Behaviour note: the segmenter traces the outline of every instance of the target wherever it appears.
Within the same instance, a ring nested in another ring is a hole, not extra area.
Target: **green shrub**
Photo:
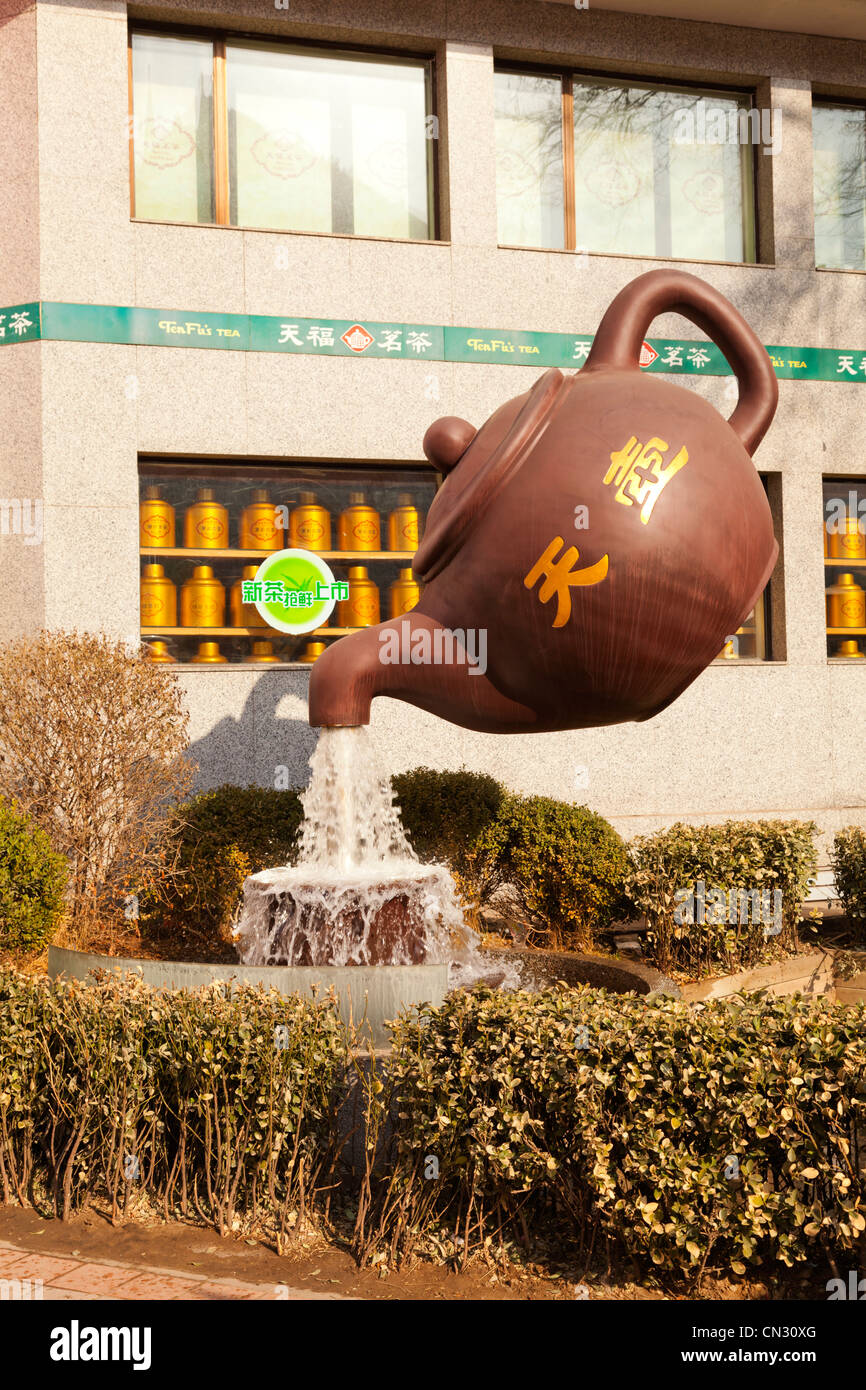
[[[597,942],[597,938],[623,910],[623,879],[627,864],[626,846],[608,821],[586,807],[545,798],[510,795],[503,802],[497,817],[480,839],[480,856],[489,883],[506,882],[510,883],[537,939],[547,946],[591,949]]]
[[[50,939],[64,911],[64,894],[68,877],[66,858],[52,850],[48,835],[12,804],[0,797],[0,948],[29,951],[39,951]]]
[[[835,837],[832,860],[836,886],[850,924],[862,942],[866,945],[866,832],[862,827],[850,826],[838,832]]]
[[[197,992],[153,990],[132,976],[81,983],[0,971],[0,1200],[47,1204],[63,1219],[90,1200],[108,1201],[115,1221],[144,1201],[166,1218],[205,1219],[224,1235],[240,1224],[262,1223],[279,1241],[313,1215],[326,1212],[342,1142],[340,1109],[349,1057],[346,1034],[332,1002],[242,988],[231,996],[221,985]]]
[[[496,819],[506,794],[503,786],[491,776],[465,770],[440,772],[426,767],[420,767],[392,777],[391,782],[409,841],[421,861],[445,863],[453,873],[463,896],[467,901],[477,904],[486,899],[488,886],[479,872],[477,852],[479,838]]]
[[[721,969],[727,972],[752,967],[783,949],[794,950],[799,945],[797,931],[801,906],[817,866],[814,823],[795,821],[728,822],[712,826],[694,826],[678,823],[653,835],[637,838],[629,845],[629,871],[625,885],[634,915],[645,914],[652,960],[662,969],[680,971],[695,977]],[[704,922],[684,920],[682,895],[693,892],[701,881],[708,893],[722,891],[727,901],[711,900],[704,913]],[[767,936],[766,912],[753,910],[760,905],[738,895],[753,892],[769,894],[764,907],[770,908],[775,891],[781,892],[781,933]]]
[[[197,795],[174,814],[179,830],[179,854],[177,872],[163,884],[160,894],[146,903],[142,910],[146,929],[159,933],[179,929],[194,936],[212,948],[230,941],[230,928],[240,901],[244,878],[263,869],[294,862],[298,829],[303,816],[299,794],[295,791],[224,785]]]
[[[866,1010],[797,997],[710,1001],[697,1011],[679,1000],[617,996],[587,988],[534,995],[483,990],[452,993],[438,1009],[425,1005],[419,1018],[397,1021],[383,1106],[396,1112],[389,1169],[374,1190],[374,1203],[358,1230],[358,1254],[394,1256],[427,1240],[428,1250],[458,1258],[507,1235],[571,1241],[578,1252],[604,1249],[605,1238],[636,1261],[640,1270],[687,1276],[711,1269],[740,1274],[771,1262],[788,1266],[815,1256],[855,1251],[866,1227],[866,1175],[858,1161],[857,1133],[866,1120]],[[438,1158],[438,1182],[424,1181],[429,1155]]]

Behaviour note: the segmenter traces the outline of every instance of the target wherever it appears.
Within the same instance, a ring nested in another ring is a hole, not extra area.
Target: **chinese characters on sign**
[[[242,580],[242,603],[279,603],[288,608],[311,608],[318,602],[326,602],[330,600],[345,601],[349,596],[349,587],[346,581],[336,581],[332,584],[317,583],[315,591],[305,588],[290,588],[281,580],[272,581]]]
[[[26,309],[0,313],[0,339],[5,338],[8,330],[12,337],[20,339],[33,325],[33,320]]]
[[[617,483],[616,501],[630,507],[636,503],[641,507],[640,520],[645,526],[649,522],[654,506],[663,489],[688,461],[689,455],[684,445],[666,465],[663,456],[670,448],[668,443],[654,436],[646,444],[642,444],[633,435],[622,448],[610,455],[611,463],[603,480],[605,485]]]
[[[291,348],[309,353],[320,351],[332,353],[340,351],[339,344],[344,344],[355,356],[367,353],[376,356],[400,355],[405,357],[432,356],[438,360],[442,355],[441,349],[435,350],[433,331],[427,328],[390,325],[374,325],[374,332],[356,321],[340,333],[341,323],[333,321],[326,323],[309,323],[299,320],[294,323],[280,322],[277,347]]]

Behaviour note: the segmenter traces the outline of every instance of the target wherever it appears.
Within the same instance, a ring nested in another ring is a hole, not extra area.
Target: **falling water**
[[[247,965],[401,965],[424,962],[449,964],[451,985],[467,983],[491,972],[478,950],[478,937],[464,922],[453,881],[445,866],[420,864],[405,835],[388,779],[380,772],[368,728],[324,728],[310,762],[311,779],[302,799],[304,814],[297,865],[259,872],[246,880],[242,912],[235,933],[241,960]]]

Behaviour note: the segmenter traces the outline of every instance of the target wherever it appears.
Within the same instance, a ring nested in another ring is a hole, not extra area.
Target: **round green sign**
[[[324,625],[334,609],[336,600],[334,576],[328,565],[314,552],[301,549],[283,549],[267,557],[258,569],[254,580],[243,582],[255,587],[252,599],[258,612],[273,629],[293,635],[302,635]]]

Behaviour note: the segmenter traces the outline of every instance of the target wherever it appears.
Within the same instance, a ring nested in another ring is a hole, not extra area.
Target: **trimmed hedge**
[[[506,796],[505,788],[491,776],[465,770],[441,772],[423,766],[392,776],[391,782],[400,811],[403,826],[412,847],[422,862],[445,863],[454,875],[462,895],[470,904],[480,905],[489,894],[489,887],[479,869],[477,848],[480,837],[495,822]]]
[[[497,817],[480,838],[478,856],[488,883],[510,883],[539,943],[558,948],[565,946],[580,950],[596,947],[598,937],[626,908],[622,885],[627,866],[626,846],[609,822],[585,806],[564,803],[549,798],[508,795],[503,802]]]
[[[727,822],[719,825],[695,826],[678,823],[656,834],[637,838],[629,845],[629,866],[625,884],[633,915],[646,917],[651,958],[662,970],[677,970],[694,977],[720,970],[731,973],[770,960],[778,948],[797,949],[800,908],[817,866],[814,822],[791,821]],[[731,895],[727,905],[714,904],[725,916],[714,921],[714,911],[706,911],[704,923],[684,920],[682,894],[692,893],[700,881],[710,891]],[[759,912],[740,913],[739,893],[769,893],[768,907],[777,889],[781,894],[781,933],[764,934],[768,924]]]
[[[249,990],[154,991],[133,977],[80,984],[0,971],[0,1200],[47,1204],[63,1219],[92,1199],[108,1203],[115,1222],[143,1212],[210,1222],[222,1233],[242,1228],[264,1230],[281,1244],[290,1232],[327,1217],[332,1193],[351,1190],[356,1254],[379,1263],[423,1251],[447,1262],[531,1233],[565,1251],[616,1250],[632,1258],[641,1272],[688,1278],[708,1269],[735,1272],[854,1251],[866,1228],[863,1135],[866,1118],[866,1005],[849,1008],[803,997],[714,1001],[696,1010],[679,1001],[610,995],[586,988],[538,994],[462,991],[393,1025],[393,1054],[379,1069],[353,1064],[349,1038],[332,1003]],[[361,1189],[340,1160],[346,1140],[345,1081],[358,1076],[370,1121]],[[381,1168],[373,1168],[376,1139],[391,1127]]]
[[[848,826],[835,835],[832,861],[837,888],[850,924],[857,934],[861,944],[866,945],[866,830],[856,826]]]
[[[0,797],[0,948],[27,951],[39,951],[48,943],[64,912],[68,868],[66,858],[52,849],[48,835],[13,804]]]
[[[862,1136],[866,1112],[866,1006],[851,1008],[797,997],[714,1001],[696,1010],[679,1001],[618,996],[583,988],[533,996],[482,990],[454,993],[438,1008],[425,1007],[418,1019],[397,1021],[384,1106],[396,1111],[389,1172],[374,1189],[357,1243],[362,1257],[384,1250],[394,1260],[426,1240],[431,1250],[459,1259],[508,1233],[544,1229],[588,1252],[601,1236],[646,1270],[687,1277],[711,1269],[745,1273],[749,1267],[796,1263],[821,1252],[836,1257],[856,1249],[866,1226],[866,1193]],[[430,1181],[430,1157],[438,1159],[438,1181]]]
[[[317,1209],[325,1212],[340,1140],[337,1119],[348,1057],[345,1031],[332,1004],[243,988],[230,998],[220,986],[193,993],[154,991],[132,977],[82,985],[0,970],[0,1200],[47,1201],[62,1219],[91,1199],[108,1200],[115,1221],[146,1196],[165,1216],[198,1217],[225,1234],[239,1222],[262,1221],[279,1239]]]
[[[142,918],[146,929],[158,934],[180,929],[199,938],[208,946],[224,946],[231,941],[230,930],[238,907],[245,877],[263,869],[294,862],[297,850],[297,835],[303,815],[298,791],[224,785],[197,795],[174,813],[180,836],[176,873],[165,881],[158,896],[142,905]]]

